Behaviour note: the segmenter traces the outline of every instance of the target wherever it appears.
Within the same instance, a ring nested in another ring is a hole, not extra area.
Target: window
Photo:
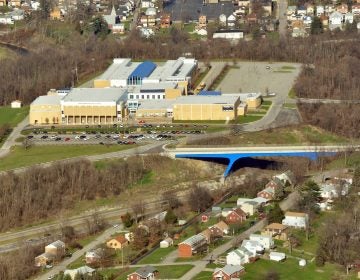
[[[139,99],[139,95],[136,95],[136,99]]]
[[[141,95],[141,99],[144,99],[144,95]]]
[[[129,99],[133,99],[133,95],[129,95]]]
[[[152,99],[155,99],[155,95],[152,95]]]
[[[160,97],[162,96],[158,95],[158,99],[162,98]]]

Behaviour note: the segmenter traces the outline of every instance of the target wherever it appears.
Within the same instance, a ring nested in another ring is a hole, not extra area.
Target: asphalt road
[[[279,0],[278,4],[279,16],[279,33],[281,37],[285,37],[287,33],[287,17],[286,12],[287,14],[287,8],[288,4],[287,0]]]

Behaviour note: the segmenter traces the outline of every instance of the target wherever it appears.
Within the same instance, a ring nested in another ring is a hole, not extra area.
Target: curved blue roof
[[[134,71],[129,75],[128,79],[137,78],[144,78],[149,76],[154,70],[157,66],[153,62],[149,61],[144,61],[136,67]]]

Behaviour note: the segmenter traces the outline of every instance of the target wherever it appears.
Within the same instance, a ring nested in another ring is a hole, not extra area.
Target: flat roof
[[[93,103],[110,102],[127,101],[127,90],[120,88],[73,88],[62,100],[63,103],[69,102],[88,102]]]
[[[135,70],[141,63],[136,62],[132,62],[131,59],[127,58],[115,58],[117,59],[113,59],[113,64],[111,64],[103,74],[98,78],[95,80],[127,80],[128,78]]]
[[[239,97],[241,101],[245,101],[251,99],[256,99],[261,97],[261,93],[224,93],[223,96],[225,95],[228,96],[237,96]]]
[[[134,71],[132,72],[128,78],[128,79],[135,78],[145,78],[149,76],[154,70],[157,66],[157,65],[150,61],[144,61],[136,67]]]
[[[189,95],[191,96],[183,96],[176,98],[175,103],[176,104],[220,104],[229,105],[229,104],[233,105],[240,98],[237,96],[229,96],[225,95],[217,96],[209,95],[211,96],[204,95],[206,96],[193,95]]]
[[[196,65],[197,61],[196,60],[191,58],[180,57],[176,60],[168,60],[164,65],[160,66],[158,66],[148,78],[150,80],[168,81],[179,80],[185,80],[190,74],[193,69]]]
[[[139,105],[138,110],[143,109],[153,110],[160,109],[172,109],[175,102],[175,99],[170,100],[172,99],[153,100],[149,99],[151,100],[145,100],[139,101]]]
[[[36,98],[31,104],[32,105],[60,105],[60,101],[62,98],[61,96],[55,95],[44,95]]]

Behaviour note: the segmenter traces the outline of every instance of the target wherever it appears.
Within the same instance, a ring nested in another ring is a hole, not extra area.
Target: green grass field
[[[136,145],[117,146],[117,145],[106,146],[98,145],[61,145],[57,146],[34,146],[27,150],[20,146],[12,147],[11,153],[7,156],[1,159],[0,164],[0,170],[7,170],[21,167],[28,166],[35,164],[47,162],[80,156],[101,154],[106,153],[125,150],[127,149],[136,147]]]
[[[13,127],[15,126],[24,119],[29,112],[29,106],[25,106],[21,108],[17,109],[18,108],[11,108],[7,106],[5,107],[0,107],[0,126],[5,124],[9,124]]]
[[[159,263],[169,254],[175,250],[176,250],[176,247],[172,246],[171,247],[165,248],[158,248],[155,250],[150,254],[144,258],[140,260],[137,264],[148,264]]]
[[[297,259],[289,259],[284,262],[279,263],[277,262],[265,260],[260,259],[254,263],[245,265],[245,274],[240,278],[243,280],[253,280],[266,279],[265,276],[267,272],[273,271],[279,273],[279,279],[284,280],[296,280],[303,279],[322,280],[326,280],[333,279],[332,277],[338,274],[343,274],[345,270],[341,271],[339,266],[331,264],[327,264],[323,267],[316,267],[314,263],[309,263],[304,267],[299,267]],[[343,279],[355,279],[353,275],[346,278],[340,278]]]
[[[212,279],[212,272],[208,271],[203,271],[201,272],[191,279],[194,280],[207,280]]]

